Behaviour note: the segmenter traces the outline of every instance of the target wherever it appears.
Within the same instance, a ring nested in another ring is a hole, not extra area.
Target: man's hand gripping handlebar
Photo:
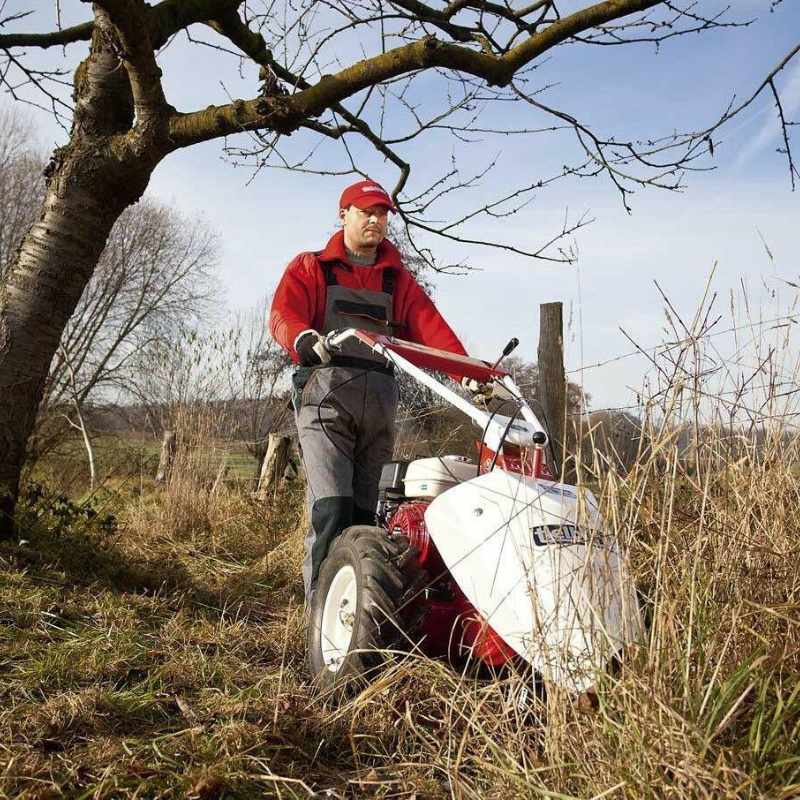
[[[330,362],[331,358],[331,354],[326,342],[326,338],[313,329],[304,331],[296,338],[294,346],[300,365],[306,367],[316,366]]]

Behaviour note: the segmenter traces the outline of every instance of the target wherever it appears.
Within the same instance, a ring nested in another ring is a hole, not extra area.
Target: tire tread
[[[320,573],[320,583],[314,597],[309,628],[309,665],[317,680],[326,689],[338,684],[351,687],[368,679],[370,674],[385,662],[388,651],[410,651],[420,641],[427,612],[423,591],[427,581],[427,575],[419,565],[416,551],[405,536],[389,533],[384,529],[361,525],[347,528],[332,544],[326,562],[340,563],[358,562],[357,570],[363,578],[360,589],[358,630],[354,634],[354,646],[337,672],[332,673],[324,667],[318,640],[313,634],[315,621],[319,625],[324,598],[318,597],[325,572],[325,562]]]

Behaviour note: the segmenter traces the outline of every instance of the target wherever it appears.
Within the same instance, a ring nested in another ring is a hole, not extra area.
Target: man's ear
[[[343,224],[344,224],[345,218],[346,208],[340,208],[339,210],[338,217],[339,221]]]

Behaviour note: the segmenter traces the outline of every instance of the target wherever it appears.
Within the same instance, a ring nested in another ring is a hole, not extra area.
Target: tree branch
[[[289,98],[273,97],[241,100],[191,113],[173,115],[170,125],[170,139],[173,147],[178,148],[243,131],[269,129],[288,134],[297,129],[305,119],[318,116],[325,110],[366,88],[407,73],[434,67],[443,67],[484,79],[491,85],[505,86],[518,70],[550,48],[579,32],[610,20],[654,6],[662,0],[606,0],[555,22],[503,56],[493,56],[429,36],[361,61],[333,75],[325,75],[315,84]]]
[[[63,46],[80,41],[88,41],[91,37],[94,24],[92,20],[72,27],[61,30],[43,33],[18,33],[0,34],[0,49],[6,50],[18,47],[34,47],[45,49],[55,46]]]
[[[470,28],[450,22],[450,18],[456,12],[448,13],[434,9],[418,0],[392,0],[392,5],[402,9],[421,22],[427,22],[437,27],[456,41],[467,43],[475,40],[475,32]]]
[[[203,22],[229,10],[237,8],[244,0],[163,0],[155,6],[146,8],[147,20],[151,42],[156,50],[164,45],[171,36],[190,25]],[[63,46],[74,42],[90,40],[94,26],[93,20],[66,29],[43,33],[16,33],[0,34],[0,51],[18,47],[35,47],[45,49],[54,46]]]
[[[783,152],[787,157],[791,183],[792,191],[795,191],[795,176],[800,177],[800,173],[794,163],[788,132],[788,123],[785,117],[783,106],[778,92],[775,86],[774,79],[770,78],[768,82],[774,98],[779,116],[784,144]]]
[[[120,48],[118,54],[129,76],[138,122],[146,122],[164,112],[168,106],[161,83],[161,71],[156,62],[153,44],[150,40],[149,9],[142,0],[96,0],[95,4],[104,10],[118,35]]]
[[[209,23],[213,29],[226,38],[254,61],[262,66],[262,77],[265,82],[265,87],[272,83],[270,74],[301,90],[309,89],[312,85],[301,77],[294,74],[275,61],[261,34],[253,32],[241,19],[236,11],[219,15]],[[392,194],[396,197],[402,189],[410,173],[410,166],[390,147],[357,115],[352,113],[339,103],[332,103],[331,110],[340,116],[349,125],[351,130],[360,134],[400,170],[401,176]],[[342,125],[333,130],[325,129],[324,134],[332,138],[339,138],[347,131]],[[320,123],[306,122],[304,127],[314,127]],[[275,93],[273,85],[271,93]]]
[[[508,80],[516,71],[536,58],[543,53],[574,35],[615,19],[659,5],[663,0],[607,0],[576,12],[556,21],[510,51],[503,59],[507,66]]]

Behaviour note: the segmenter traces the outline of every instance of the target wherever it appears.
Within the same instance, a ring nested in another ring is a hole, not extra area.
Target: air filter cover
[[[459,456],[442,456],[415,460],[409,465],[404,478],[405,493],[406,497],[421,498],[433,498],[450,488],[477,476],[477,465],[465,457]]]

